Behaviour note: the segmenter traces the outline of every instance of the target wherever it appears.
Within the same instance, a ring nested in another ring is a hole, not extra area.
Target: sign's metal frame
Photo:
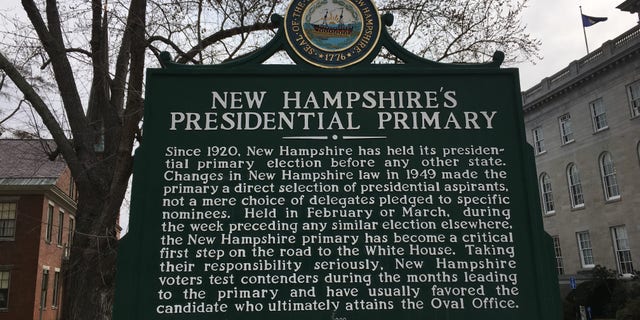
[[[382,26],[379,39],[371,52],[356,63],[344,67],[323,69],[311,64],[298,54],[287,39],[283,24],[285,19],[277,15],[272,16],[272,22],[280,26],[273,39],[264,47],[248,55],[216,65],[183,65],[172,62],[169,53],[162,53],[160,58],[163,69],[148,69],[148,77],[160,74],[187,75],[192,74],[245,75],[321,75],[329,77],[338,77],[347,75],[374,76],[380,74],[442,74],[505,75],[512,78],[517,89],[510,93],[517,109],[515,112],[522,118],[522,108],[519,90],[517,69],[500,69],[505,54],[496,51],[491,62],[475,64],[462,63],[456,64],[440,63],[424,59],[411,53],[393,40],[386,28],[393,23],[393,15],[386,14],[381,17]],[[541,217],[539,199],[536,184],[536,174],[532,148],[526,144],[523,124],[518,124],[520,132],[513,133],[521,137],[522,146],[516,146],[523,150],[521,159],[524,164],[526,181],[522,181],[522,185],[526,190],[526,200],[530,213],[528,218],[531,247],[527,248],[535,265],[531,266],[531,277],[537,279],[535,291],[537,295],[531,298],[536,300],[538,314],[533,316],[539,319],[559,319],[559,296],[555,272],[551,238],[543,231]],[[138,285],[140,278],[145,272],[140,263],[149,254],[144,252],[143,244],[148,241],[143,231],[145,226],[144,207],[134,199],[130,221],[131,231],[122,240],[119,249],[118,275],[114,314],[115,320],[143,320],[137,317],[139,304],[138,299],[143,289]],[[297,65],[266,65],[262,63],[279,51],[285,51]],[[383,47],[390,53],[403,62],[402,64],[386,65],[372,63]],[[145,158],[143,151],[137,150],[134,173],[144,172],[148,162],[157,160]],[[143,176],[134,176],[133,194],[145,194],[146,185]],[[148,135],[145,139],[154,139]],[[143,142],[141,150],[146,148]],[[221,315],[220,319],[227,319]]]

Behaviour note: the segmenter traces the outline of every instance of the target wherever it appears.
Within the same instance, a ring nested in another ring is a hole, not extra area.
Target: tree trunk
[[[117,248],[117,242],[115,230],[117,211],[110,213],[108,217],[101,215],[109,206],[103,197],[80,197],[78,204],[76,227],[69,263],[65,271],[64,291],[62,313],[62,320],[111,320],[116,268]]]

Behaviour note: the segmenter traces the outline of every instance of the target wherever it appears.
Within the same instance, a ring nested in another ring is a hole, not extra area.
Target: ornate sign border
[[[323,68],[343,68],[357,63],[365,59],[377,46],[381,32],[381,21],[376,6],[369,0],[293,0],[290,5],[285,16],[284,25],[287,40],[294,52],[303,60],[315,66]]]

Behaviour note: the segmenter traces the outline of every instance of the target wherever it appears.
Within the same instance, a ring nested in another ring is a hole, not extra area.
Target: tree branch
[[[146,11],[146,0],[132,0],[127,21],[127,30],[131,31],[129,34],[130,38],[128,42],[130,46],[131,61],[129,85],[127,89],[126,109],[124,111],[123,121],[119,136],[119,143],[115,155],[115,166],[117,170],[114,174],[110,189],[112,193],[112,197],[119,199],[123,198],[127,188],[128,182],[133,166],[132,152],[134,141],[138,132],[138,127],[143,115],[143,100],[142,96],[144,79],[145,57],[145,53],[147,46],[145,39]],[[120,203],[117,201],[111,201],[112,206],[106,206],[104,214],[111,212],[109,211],[118,212]]]
[[[108,129],[113,130],[119,126],[118,113],[114,109],[110,108],[110,102],[109,98],[110,94],[109,61],[108,52],[109,48],[108,33],[108,18],[106,10],[103,15],[103,9],[101,0],[92,0],[92,22],[91,33],[92,67],[93,73],[86,116],[93,134],[96,137],[94,141],[100,141],[104,143],[104,153],[109,154],[113,148],[113,143],[104,132]],[[102,163],[108,165],[103,155]],[[110,173],[114,168],[106,168]]]
[[[49,27],[46,26],[42,17],[38,9],[33,0],[22,0],[23,6],[44,48],[50,57],[55,77],[73,134],[74,138],[74,144],[78,147],[90,157],[95,158],[93,150],[93,135],[88,128],[81,101],[73,75],[74,73],[71,67],[64,48],[59,21],[59,17],[55,0],[47,0],[47,19],[49,23]],[[65,159],[67,155],[63,152]]]
[[[177,63],[186,63],[193,60],[195,56],[207,47],[223,39],[231,37],[236,35],[255,31],[266,30],[274,30],[277,26],[275,23],[269,22],[267,23],[256,23],[252,25],[237,27],[229,29],[221,30],[205,38],[195,46],[177,59]]]
[[[85,55],[90,58],[92,57],[92,53],[87,50],[80,48],[68,48],[64,50],[67,53],[81,53]],[[40,68],[42,70],[43,70],[51,63],[51,59],[47,59]]]
[[[9,77],[18,88],[25,96],[25,98],[42,118],[43,122],[51,134],[66,160],[69,167],[76,170],[76,172],[80,172],[82,168],[71,142],[66,137],[63,130],[51,112],[46,104],[33,88],[19,72],[11,62],[0,52],[0,67]]]
[[[172,47],[173,50],[175,50],[177,55],[180,56],[186,56],[186,52],[182,51],[180,47],[172,41],[162,36],[155,35],[157,36],[152,36],[147,39],[147,42],[150,47],[154,41],[159,41],[168,45]],[[193,58],[186,62],[190,62],[196,64],[201,63]]]
[[[16,114],[19,110],[21,106],[24,101],[25,100],[21,100],[18,105],[17,108],[6,117],[4,119],[0,120],[0,125],[8,120]],[[4,82],[4,79],[3,80]]]

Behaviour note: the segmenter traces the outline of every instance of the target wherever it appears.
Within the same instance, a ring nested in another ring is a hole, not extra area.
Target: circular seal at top
[[[287,40],[297,55],[307,62],[316,66],[326,68],[343,68],[359,62],[366,58],[376,46],[379,39],[381,28],[380,18],[374,4],[369,0],[293,0],[288,9],[285,18],[285,28]]]

